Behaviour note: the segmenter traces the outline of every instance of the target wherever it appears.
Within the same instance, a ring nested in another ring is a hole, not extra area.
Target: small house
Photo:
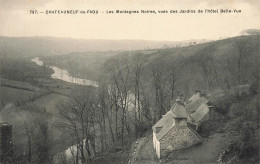
[[[203,140],[201,138],[187,123],[187,119],[190,117],[183,104],[180,99],[177,99],[175,103],[167,113],[152,127],[153,131],[153,144],[156,154],[159,159],[164,157],[171,152],[175,150],[183,149],[199,143]]]

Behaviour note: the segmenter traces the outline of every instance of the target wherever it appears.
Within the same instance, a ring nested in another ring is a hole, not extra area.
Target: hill
[[[153,74],[156,72],[160,72],[161,78],[165,78],[165,82],[170,81],[170,72],[174,73],[175,79],[175,91],[183,95],[184,100],[185,99],[192,95],[195,89],[205,90],[208,93],[217,89],[221,89],[225,90],[240,84],[256,84],[259,80],[260,50],[260,40],[259,35],[254,35],[250,36],[242,36],[201,44],[184,47],[163,49],[154,51],[150,53],[146,51],[141,51],[123,52],[109,59],[104,65],[103,69],[107,74],[118,61],[128,56],[127,59],[132,66],[136,65],[136,61],[140,60],[142,67],[142,76],[143,84],[152,83],[153,79]],[[153,87],[150,84],[149,87]]]
[[[48,65],[55,65],[68,70],[68,72],[75,76],[82,77],[94,80],[98,80],[100,71],[104,74],[111,74],[111,69],[124,60],[128,60],[129,65],[134,66],[139,59],[142,66],[141,80],[147,84],[152,82],[153,78],[153,70],[161,70],[163,74],[173,72],[176,77],[175,84],[175,92],[182,92],[183,97],[184,99],[190,96],[196,88],[210,92],[216,89],[228,89],[239,84],[256,83],[259,77],[259,54],[260,50],[259,43],[260,42],[259,35],[251,35],[249,36],[243,36],[225,39],[212,42],[181,47],[146,50],[124,51],[118,51],[110,52],[106,51],[102,52],[76,52],[58,56],[53,56],[41,57]],[[152,87],[150,84],[146,87]]]

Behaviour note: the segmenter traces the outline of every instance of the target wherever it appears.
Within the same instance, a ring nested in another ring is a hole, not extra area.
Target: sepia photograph
[[[149,0],[0,0],[0,164],[260,164],[260,0],[167,0],[161,1]]]

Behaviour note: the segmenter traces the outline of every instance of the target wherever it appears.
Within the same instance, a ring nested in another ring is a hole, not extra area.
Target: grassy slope
[[[26,90],[13,88],[9,87],[5,87],[1,86],[0,89],[0,96],[1,104],[4,105],[10,103],[14,103],[18,101],[22,101],[26,100],[30,97],[32,97],[35,93],[36,92]]]
[[[152,88],[152,70],[157,67],[163,70],[163,72],[169,72],[174,67],[176,74],[176,90],[179,90],[187,98],[191,96],[195,89],[205,90],[207,92],[211,92],[217,89],[227,89],[238,84],[238,61],[239,55],[237,43],[239,42],[243,43],[244,47],[243,49],[241,63],[243,83],[252,83],[258,79],[256,79],[259,73],[260,57],[259,59],[260,49],[260,36],[246,36],[244,37],[238,37],[221,40],[203,44],[190,46],[186,47],[166,49],[158,50],[148,55],[144,55],[143,70],[142,77],[143,85],[148,85],[149,88]],[[113,62],[118,58],[124,56],[120,54],[110,59],[104,64],[107,66],[113,67]],[[139,53],[144,54],[144,52],[141,51],[134,53],[129,55],[130,64],[135,64],[134,60],[131,60]],[[208,78],[212,88],[209,90],[208,84],[205,77],[205,73],[203,71],[203,67],[207,69]],[[103,69],[109,74],[109,69],[105,68]],[[200,63],[207,63],[206,67]]]
[[[18,101],[22,102],[33,98],[35,95],[40,94],[44,91],[43,90],[36,86],[32,85],[29,83],[18,81],[6,79],[2,79],[1,77],[0,86],[0,99],[2,106],[2,107],[7,104],[10,103],[17,103]]]
[[[40,88],[36,87],[37,86],[32,85],[29,83],[18,81],[6,79],[0,79],[1,83],[0,81],[1,86],[4,86],[14,88],[26,90],[31,91],[40,91]]]

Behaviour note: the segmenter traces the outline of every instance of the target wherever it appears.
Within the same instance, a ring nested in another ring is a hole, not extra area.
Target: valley
[[[256,163],[260,160],[258,156],[259,120],[259,66],[260,42],[259,35],[243,35],[236,37],[204,43],[193,41],[186,46],[157,48],[144,50],[85,51],[65,51],[58,55],[50,55],[49,51],[34,53],[34,49],[27,48],[28,54],[13,55],[14,51],[8,56],[8,49],[1,53],[0,60],[1,99],[0,120],[13,126],[13,142],[14,152],[13,159],[18,163],[98,163],[159,163],[153,147],[152,132],[152,126],[159,120],[171,109],[172,101],[178,98],[185,103],[189,102],[190,97],[197,91],[203,91],[210,102],[217,107],[216,111],[221,114],[222,121],[206,121],[201,123],[197,131],[202,138],[202,144],[175,151],[159,160],[163,163],[215,163],[219,162],[242,163]]]

